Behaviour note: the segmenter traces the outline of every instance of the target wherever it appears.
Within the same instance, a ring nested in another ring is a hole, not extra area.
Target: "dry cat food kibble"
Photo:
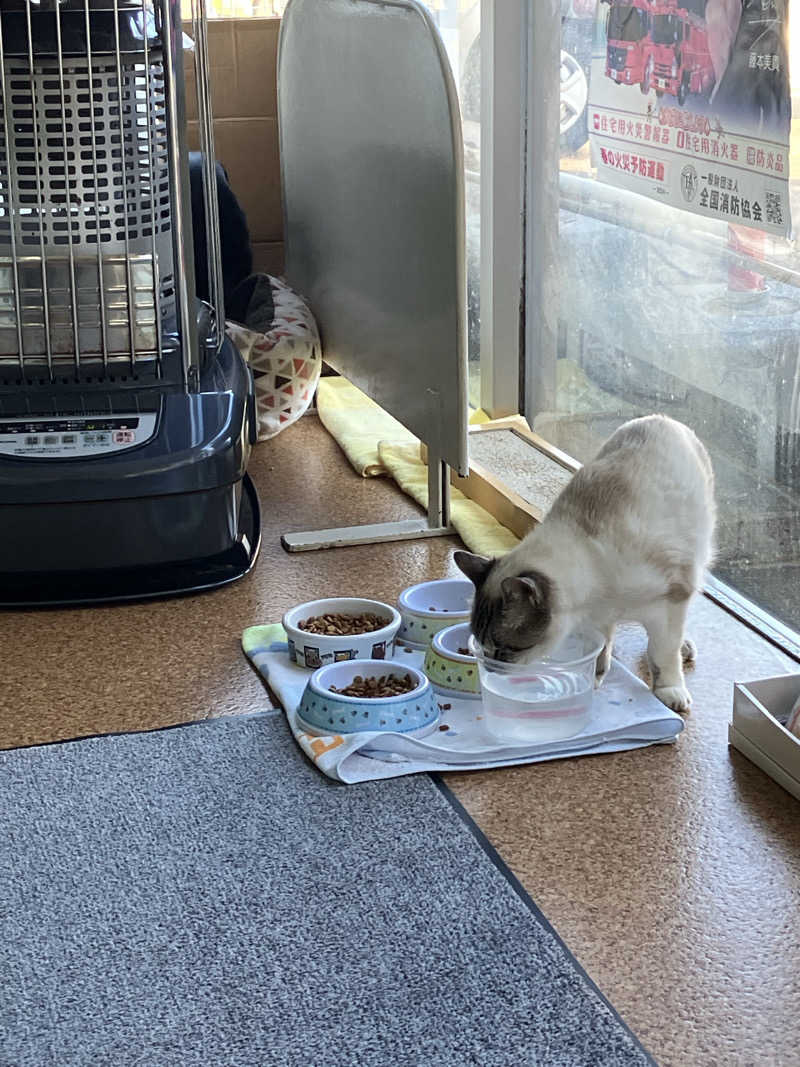
[[[299,629],[307,632],[329,636],[342,636],[366,633],[378,630],[388,625],[390,620],[368,612],[356,615],[333,613],[316,616],[301,621],[297,624]]]
[[[463,647],[459,647],[457,650],[460,655],[468,656],[471,655],[471,654],[468,648]]]
[[[364,677],[356,675],[348,686],[341,689],[330,685],[330,691],[343,695],[362,698],[382,698],[395,696],[410,692],[416,687],[416,683],[410,674],[406,673],[404,676],[388,675]]]

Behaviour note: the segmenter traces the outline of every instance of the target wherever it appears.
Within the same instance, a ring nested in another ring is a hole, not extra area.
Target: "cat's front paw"
[[[670,686],[666,687],[656,687],[653,694],[663,703],[673,711],[682,713],[689,711],[692,702],[692,698],[685,686]]]

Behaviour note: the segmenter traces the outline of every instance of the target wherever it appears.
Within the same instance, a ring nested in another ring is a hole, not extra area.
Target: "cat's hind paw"
[[[654,688],[654,695],[663,703],[672,710],[676,712],[688,712],[692,702],[692,698],[685,686],[663,686]]]
[[[684,666],[694,666],[697,659],[697,648],[693,640],[687,637],[684,640],[681,646],[681,654]]]

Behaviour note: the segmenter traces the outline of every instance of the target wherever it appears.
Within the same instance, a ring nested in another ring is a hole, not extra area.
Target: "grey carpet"
[[[279,715],[221,720],[148,734],[113,736],[0,753],[0,1064],[4,1067],[244,1067],[402,1067],[496,1067],[628,1067],[652,1062],[483,848],[480,841],[431,778],[418,776],[349,787],[331,785],[300,755]]]

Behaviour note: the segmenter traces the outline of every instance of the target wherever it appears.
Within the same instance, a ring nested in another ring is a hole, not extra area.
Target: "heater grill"
[[[179,336],[179,297],[193,304],[194,293],[176,291],[175,243],[184,244],[175,214],[175,190],[181,183],[171,131],[177,120],[169,93],[170,66],[167,62],[161,8],[148,0],[48,0],[38,5],[11,2],[11,10],[0,21],[0,384],[35,383],[43,372],[61,376],[69,363],[82,375],[91,372],[98,382],[98,364],[110,373],[120,362],[129,362],[132,373],[184,378],[195,339]],[[164,367],[175,356],[178,366]]]
[[[91,73],[87,64],[70,64],[61,83],[57,67],[36,73],[32,83],[26,68],[7,69],[3,95],[12,125],[12,150],[17,166],[13,176],[15,200],[19,210],[18,242],[28,245],[40,243],[40,215],[46,245],[73,243],[87,245],[110,242],[130,240],[152,236],[154,220],[156,234],[170,230],[170,202],[165,90],[162,62],[150,60],[149,75],[142,64],[122,66],[123,91],[121,105],[115,65],[99,63]],[[10,221],[4,214],[0,234],[10,239]],[[0,131],[4,159],[6,155],[4,131]],[[37,162],[36,143],[44,148]],[[6,202],[6,189],[0,195]]]

